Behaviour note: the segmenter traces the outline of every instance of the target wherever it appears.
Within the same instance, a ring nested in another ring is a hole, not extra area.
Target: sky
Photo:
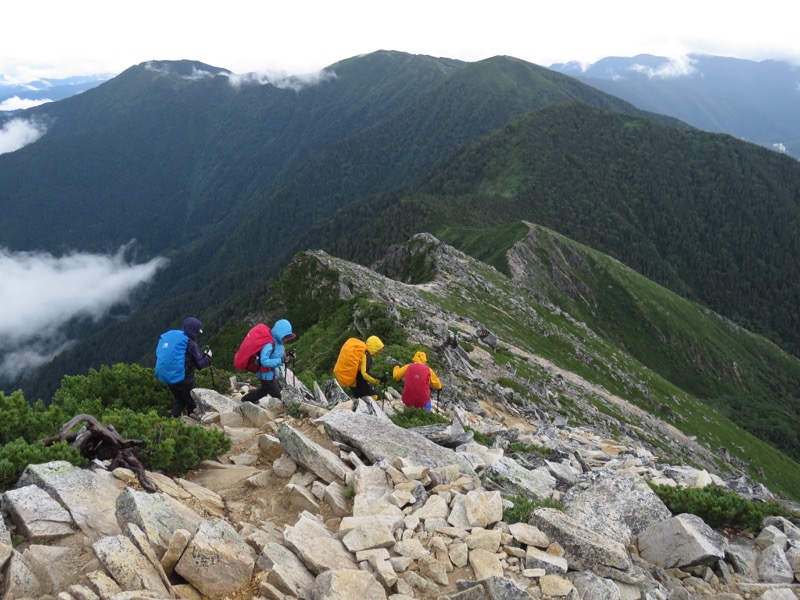
[[[311,73],[340,60],[382,49],[476,61],[496,55],[508,55],[544,66],[573,60],[590,63],[607,56],[633,56],[642,52],[670,57],[695,52],[756,60],[779,59],[800,64],[800,37],[796,32],[800,14],[800,3],[784,0],[761,0],[757,5],[716,0],[677,0],[655,3],[627,0],[564,0],[546,2],[526,0],[461,1],[441,0],[383,2],[356,0],[271,2],[267,0],[230,0],[223,2],[172,0],[115,0],[39,0],[35,2],[12,2],[3,7],[0,40],[0,74],[8,81],[100,73],[118,73],[131,66],[150,60],[192,59],[239,73],[268,70],[297,74]]]
[[[784,0],[761,0],[757,5],[715,0],[678,0],[656,3],[628,0],[564,0],[546,2],[525,0],[407,0],[403,2],[349,0],[273,2],[266,0],[230,0],[212,3],[202,0],[115,0],[39,0],[4,4],[0,29],[0,84],[92,74],[115,75],[132,66],[151,60],[196,60],[240,74],[252,73],[308,75],[343,59],[379,50],[392,50],[472,61],[505,54],[543,66],[572,61],[589,64],[607,56],[633,56],[644,53],[674,58],[679,66],[688,52],[756,60],[777,59],[800,65],[800,3]],[[153,277],[165,262],[159,258],[142,265],[126,261],[124,249],[112,255],[91,255],[75,250],[59,257],[44,253],[11,253],[0,242],[0,334],[6,354],[0,360],[0,380],[42,363],[72,343],[63,326],[76,317],[100,319]],[[0,130],[0,155],[34,142],[45,132],[35,124],[11,121]],[[187,315],[174,315],[178,323]],[[154,332],[154,347],[160,332]]]

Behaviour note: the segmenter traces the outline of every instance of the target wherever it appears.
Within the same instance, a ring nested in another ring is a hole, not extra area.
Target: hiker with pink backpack
[[[414,356],[411,363],[404,366],[396,365],[393,369],[393,378],[397,381],[405,380],[402,396],[402,401],[404,405],[415,408],[420,408],[431,412],[431,397],[430,387],[439,391],[443,388],[439,379],[432,369],[427,365],[427,356],[425,352],[417,351]]]
[[[279,319],[271,329],[264,324],[259,324],[253,327],[242,342],[234,357],[234,367],[238,370],[247,370],[255,373],[261,382],[260,387],[249,392],[242,397],[242,402],[258,403],[260,399],[268,395],[278,399],[281,399],[281,388],[278,378],[280,371],[286,360],[286,353],[284,349],[284,343],[295,338],[290,322],[285,319]]]

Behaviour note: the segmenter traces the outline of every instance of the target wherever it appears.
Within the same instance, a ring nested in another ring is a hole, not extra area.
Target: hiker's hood
[[[273,337],[280,343],[293,339],[295,335],[292,330],[292,327],[289,321],[285,319],[279,319],[272,328]]]
[[[202,324],[197,318],[189,317],[184,320],[183,325],[183,330],[188,336],[191,340],[196,340],[199,334],[202,333]]]
[[[366,341],[366,346],[369,353],[374,356],[383,349],[384,343],[376,336],[369,336]]]
[[[417,351],[412,359],[413,363],[420,363],[424,364],[427,363],[427,358],[426,353],[422,351]]]

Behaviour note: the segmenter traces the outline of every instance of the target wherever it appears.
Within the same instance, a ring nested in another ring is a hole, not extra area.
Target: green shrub
[[[493,443],[493,438],[492,434],[485,434],[474,429],[468,426],[465,426],[464,429],[473,432],[473,438],[476,443],[483,445],[487,447],[492,447]]]
[[[154,411],[139,413],[126,408],[105,412],[100,421],[105,425],[112,424],[122,437],[130,439],[138,439],[146,442],[146,446],[136,454],[146,468],[174,474],[180,474],[197,467],[201,461],[215,458],[231,449],[231,440],[221,431],[187,424],[180,419],[161,417]]]
[[[7,489],[15,483],[28,464],[39,464],[54,461],[66,461],[78,467],[85,467],[89,463],[76,449],[72,448],[65,442],[60,442],[47,446],[37,443],[29,443],[22,438],[18,439],[0,446],[0,488]]]
[[[525,496],[517,495],[510,499],[513,505],[512,507],[504,509],[503,514],[503,521],[509,524],[521,522],[528,523],[531,515],[537,508],[555,508],[559,510],[563,510],[563,505],[550,499],[531,499]]]
[[[0,392],[0,444],[5,444],[21,438],[29,442],[33,442],[56,435],[64,420],[64,416],[60,411],[48,410],[40,401],[32,406],[26,401],[21,391],[17,391],[8,396]]]
[[[104,366],[84,376],[65,376],[49,408],[38,402],[31,407],[19,391],[7,396],[0,391],[0,487],[5,489],[14,484],[27,465],[62,460],[84,467],[88,461],[64,442],[45,447],[39,441],[57,436],[61,427],[77,414],[89,414],[105,425],[111,423],[123,438],[143,440],[147,446],[136,454],[147,469],[180,474],[197,467],[201,461],[217,457],[230,449],[231,441],[223,432],[187,424],[180,420],[165,416],[173,398],[167,388],[155,379],[153,370],[134,365],[117,364],[112,367]]]
[[[716,486],[707,486],[703,488],[687,488],[649,483],[651,487],[673,514],[690,513],[702,518],[711,528],[718,528],[724,526],[742,527],[754,530],[760,529],[763,519],[769,515],[788,516],[788,511],[775,501],[759,502],[746,499],[735,492]]]
[[[87,375],[65,376],[54,396],[53,405],[62,408],[69,417],[83,413],[92,414],[96,416],[109,409],[127,408],[139,412],[155,410],[162,414],[167,414],[173,399],[167,387],[156,379],[153,369],[133,364],[118,363],[112,366],[102,366],[99,370],[91,369]]]
[[[308,416],[306,409],[298,402],[293,402],[287,405],[285,410],[286,414],[295,418],[304,418]]]
[[[533,444],[524,444],[520,442],[514,442],[508,445],[507,451],[509,454],[520,453],[533,454],[542,458],[549,458],[552,452],[549,448]]]
[[[458,343],[461,348],[468,353],[470,353],[474,350],[474,346],[472,343],[465,341],[459,341]]]
[[[402,410],[390,415],[390,418],[395,425],[404,428],[409,428],[439,424],[446,424],[450,422],[447,418],[431,411],[427,411],[423,409],[405,406]]]

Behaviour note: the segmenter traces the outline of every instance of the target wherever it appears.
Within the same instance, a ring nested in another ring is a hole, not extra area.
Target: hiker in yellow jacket
[[[419,351],[413,356],[412,363],[402,366],[398,365],[393,368],[393,377],[397,382],[405,378],[404,388],[402,394],[402,401],[406,406],[431,410],[430,387],[441,391],[442,385],[438,377],[427,364],[427,356],[425,352]]]
[[[372,366],[372,358],[383,350],[385,344],[376,336],[369,336],[365,342],[357,338],[347,338],[341,349],[332,373],[342,387],[350,387],[354,397],[359,398],[370,396],[377,400],[377,392],[372,384],[386,383],[387,375],[377,378],[373,377],[369,372]]]

